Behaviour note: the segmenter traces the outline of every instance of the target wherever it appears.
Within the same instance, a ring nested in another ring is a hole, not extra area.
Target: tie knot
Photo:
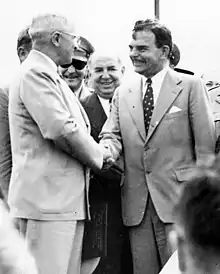
[[[152,79],[150,78],[148,78],[146,82],[149,86],[150,85],[152,84]]]

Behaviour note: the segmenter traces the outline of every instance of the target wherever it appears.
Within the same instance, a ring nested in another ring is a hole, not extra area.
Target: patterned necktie
[[[144,96],[143,102],[144,120],[146,135],[148,134],[148,131],[152,115],[154,107],[153,89],[152,86],[152,81],[149,77],[149,79],[147,79],[147,88],[146,92]]]

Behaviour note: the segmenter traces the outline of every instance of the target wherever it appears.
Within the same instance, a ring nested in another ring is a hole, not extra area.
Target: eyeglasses
[[[61,65],[62,68],[66,69],[70,67],[72,65],[75,69],[79,70],[83,70],[87,64],[88,63],[80,60],[74,59],[72,59],[72,62],[68,64]]]
[[[62,30],[57,31],[63,34],[65,34],[69,36],[73,39],[76,39],[78,42],[79,38],[76,34],[67,32]]]

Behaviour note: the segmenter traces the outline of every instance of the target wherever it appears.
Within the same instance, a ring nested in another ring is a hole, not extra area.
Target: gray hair
[[[72,33],[73,27],[70,23],[67,18],[61,15],[55,14],[42,14],[44,15],[39,15],[33,18],[32,21],[29,31],[29,33],[33,41],[38,38],[42,37],[43,34],[47,33],[51,33],[55,31],[61,31],[68,32]]]

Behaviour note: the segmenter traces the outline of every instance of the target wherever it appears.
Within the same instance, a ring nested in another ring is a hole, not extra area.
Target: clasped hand
[[[109,147],[103,144],[99,144],[103,147],[103,168],[107,169],[111,167],[115,162],[115,161],[112,156],[112,154]]]

